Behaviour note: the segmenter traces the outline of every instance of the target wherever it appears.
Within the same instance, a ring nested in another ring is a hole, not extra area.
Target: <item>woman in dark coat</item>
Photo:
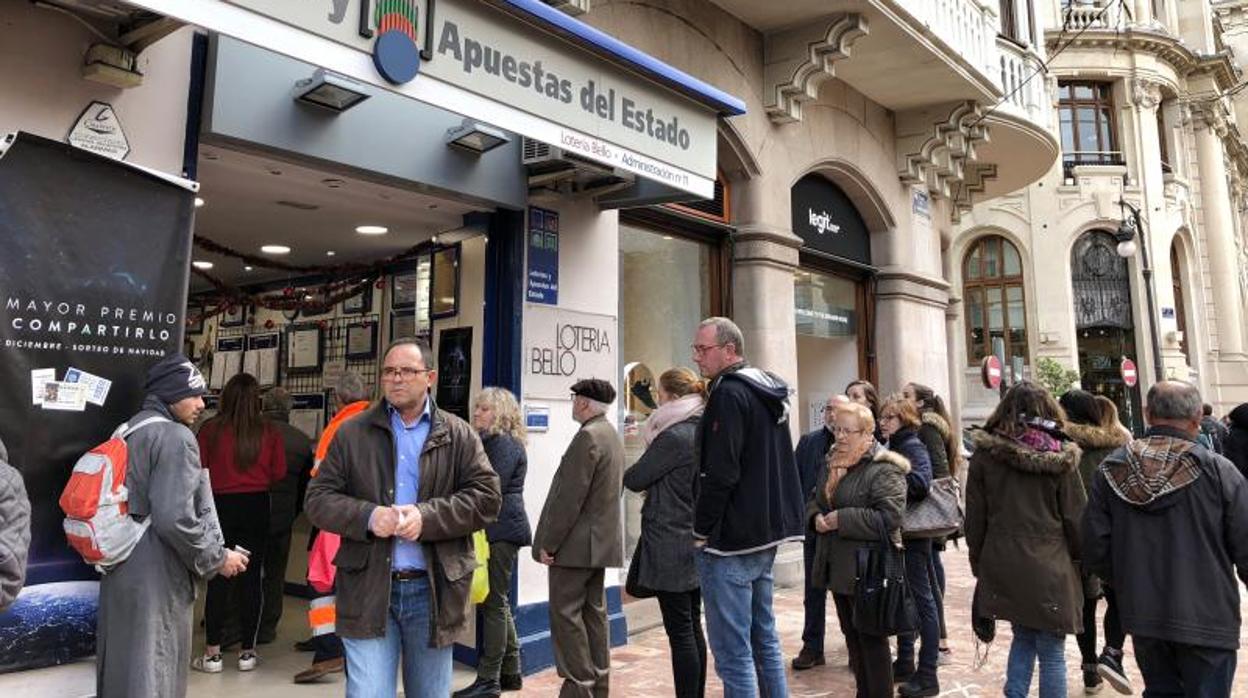
[[[698,474],[695,456],[695,435],[706,397],[706,386],[690,369],[676,368],[665,372],[659,377],[657,393],[660,405],[642,427],[642,437],[647,445],[645,452],[624,474],[623,485],[630,490],[646,494],[641,513],[641,535],[631,561],[630,577],[640,588],[653,592],[657,598],[668,638],[677,698],[700,698],[705,694],[706,672],[706,645],[701,624],[701,601],[693,541],[694,504]]]
[[[940,693],[937,671],[940,624],[931,575],[932,538],[908,538],[903,530],[906,578],[914,596],[919,617],[919,636],[921,643],[917,667],[915,663],[915,634],[898,636],[897,659],[893,666],[894,682],[905,682],[897,691],[904,698],[935,696]],[[912,506],[928,496],[932,478],[932,468],[927,450],[917,434],[921,421],[916,408],[899,393],[886,399],[880,409],[880,427],[888,448],[906,458],[911,465],[907,477],[907,507]]]
[[[972,572],[977,579],[976,595],[984,616],[1012,621],[1014,636],[1009,655],[1004,693],[1008,698],[1026,698],[1037,658],[1040,665],[1039,698],[1058,698],[1066,696],[1065,635],[1082,632],[1083,587],[1078,564],[1080,556],[1079,518],[1087,502],[1078,468],[1082,453],[1077,445],[1062,438],[1064,418],[1061,408],[1043,388],[1025,380],[1008,391],[981,431],[974,432],[975,449],[968,474],[965,530]]]
[[[502,503],[498,519],[485,527],[490,549],[488,564],[489,593],[481,605],[483,624],[481,656],[477,666],[477,678],[474,683],[454,694],[456,698],[475,696],[497,696],[501,690],[520,690],[522,685],[519,644],[509,597],[519,548],[531,545],[532,537],[523,497],[527,466],[525,427],[518,403],[512,393],[502,388],[490,387],[483,390],[473,402],[472,424],[479,434],[488,460],[499,477]]]
[[[917,435],[926,448],[931,464],[933,480],[958,476],[961,459],[960,439],[956,437],[950,415],[942,398],[929,387],[915,383],[908,383],[903,389],[903,395],[919,412],[921,423],[917,430]],[[940,656],[943,664],[949,655],[943,600],[945,592],[945,575],[941,555],[947,545],[944,537],[932,539],[932,552],[930,556],[930,577],[939,617]]]
[[[1120,693],[1131,694],[1133,689],[1122,667],[1124,635],[1119,618],[1113,591],[1092,574],[1083,573],[1084,597],[1083,618],[1084,632],[1077,636],[1082,658],[1082,667],[1085,689],[1090,692],[1098,691],[1102,683],[1102,674]],[[1129,442],[1129,438],[1117,424],[1106,425],[1102,407],[1093,394],[1082,390],[1070,390],[1058,398],[1067,418],[1064,431],[1082,450],[1079,468],[1085,492],[1090,492],[1092,480],[1101,462],[1113,451]],[[1097,650],[1096,614],[1098,599],[1105,596],[1107,606],[1104,618],[1105,649],[1098,659]]]
[[[909,463],[901,456],[878,445],[874,438],[875,423],[869,409],[855,402],[837,406],[834,430],[836,441],[828,460],[828,467],[821,472],[808,505],[807,519],[818,534],[811,584],[832,590],[839,621],[855,676],[858,698],[891,698],[893,691],[891,655],[887,636],[868,635],[857,630],[853,621],[853,599],[858,550],[879,547],[882,531],[894,547],[901,548],[900,529],[905,503]]]

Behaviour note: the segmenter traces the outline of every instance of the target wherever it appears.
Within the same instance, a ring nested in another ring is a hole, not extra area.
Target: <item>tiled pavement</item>
[[[998,624],[997,639],[990,648],[987,664],[974,670],[974,645],[970,627],[970,599],[974,585],[965,552],[951,547],[943,556],[947,577],[946,617],[954,663],[940,668],[940,681],[943,696],[1001,696],[1010,639],[1009,624]],[[660,627],[632,636],[629,644],[612,652],[612,696],[653,697],[674,695],[665,634]],[[799,672],[788,669],[790,693],[795,698],[854,695],[854,680],[847,666],[847,657],[830,599],[825,666]],[[801,591],[797,589],[778,590],[774,605],[786,663],[800,650],[803,615]],[[526,680],[524,692],[510,695],[552,696],[557,694],[559,680],[554,671],[548,671]],[[1066,651],[1069,696],[1083,694],[1079,654],[1074,638],[1069,637]],[[1248,667],[1238,673],[1232,696],[1248,698]],[[1127,670],[1135,685],[1137,695],[1142,694],[1142,685],[1127,640]],[[712,669],[707,688],[707,696],[722,696],[722,689]],[[1106,684],[1100,695],[1105,698],[1117,695]],[[1241,588],[1241,608],[1248,599]],[[1248,665],[1241,652],[1241,667]],[[1037,693],[1033,676],[1032,695]]]

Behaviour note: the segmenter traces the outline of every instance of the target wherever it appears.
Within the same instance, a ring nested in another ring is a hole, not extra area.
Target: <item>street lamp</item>
[[[1148,321],[1152,347],[1154,371],[1157,382],[1161,382],[1163,378],[1161,347],[1155,305],[1149,249],[1139,209],[1124,200],[1120,199],[1119,206],[1130,211],[1130,217],[1125,216],[1113,237],[1118,241],[1117,254],[1124,259],[1132,257],[1138,249],[1142,252],[1141,267],[1148,310]],[[1139,239],[1138,245],[1136,241],[1137,234]]]

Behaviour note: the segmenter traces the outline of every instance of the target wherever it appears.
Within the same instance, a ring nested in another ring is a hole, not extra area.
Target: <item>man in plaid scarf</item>
[[[1132,636],[1136,659],[1145,682],[1145,695],[1229,696],[1234,675],[1240,632],[1238,577],[1248,583],[1248,483],[1230,461],[1198,444],[1203,401],[1196,387],[1182,381],[1163,381],[1150,388],[1145,412],[1149,427],[1144,438],[1135,440],[1106,457],[1094,479],[1082,524],[1084,566],[1114,588],[1124,630]]]

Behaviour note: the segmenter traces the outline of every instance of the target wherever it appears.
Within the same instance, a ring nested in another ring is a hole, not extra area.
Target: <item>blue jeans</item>
[[[936,682],[940,625],[936,596],[931,584],[931,560],[932,544],[930,539],[906,540],[904,546],[906,579],[914,597],[919,617],[919,627],[918,638],[921,642],[915,679],[920,685],[926,686]],[[898,665],[914,666],[916,634],[898,635],[897,657]]]
[[[373,698],[377,696],[393,696],[397,694],[397,674],[401,657],[404,694],[410,698],[445,698],[451,693],[452,677],[452,647],[430,648],[430,585],[426,578],[391,582],[390,604],[385,637],[365,639],[343,638],[347,667],[347,698]]]
[[[705,608],[707,640],[715,659],[715,668],[724,685],[724,698],[782,698],[788,695],[786,676],[772,608],[773,586],[772,569],[776,550],[772,548],[758,552],[740,555],[722,556],[700,551],[696,557]]]
[[[1031,680],[1037,657],[1040,665],[1039,698],[1066,698],[1065,635],[1032,629],[1012,624],[1013,638],[1008,658],[1006,682],[1003,694],[1008,698],[1028,698]]]

